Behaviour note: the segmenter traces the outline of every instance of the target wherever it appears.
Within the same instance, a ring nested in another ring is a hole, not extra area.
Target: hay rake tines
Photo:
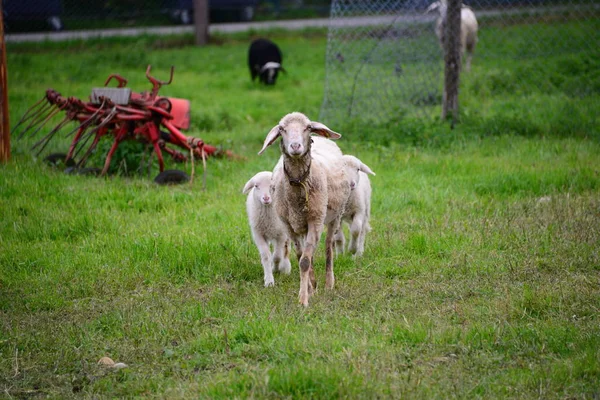
[[[169,81],[161,81],[150,75],[151,65],[146,69],[146,77],[153,86],[149,92],[136,93],[127,88],[127,80],[116,74],[110,75],[105,82],[105,87],[93,88],[89,103],[74,97],[65,97],[53,89],[48,89],[44,97],[28,109],[13,129],[12,133],[19,139],[25,136],[34,137],[54,117],[61,112],[65,112],[65,117],[46,134],[32,146],[32,150],[38,149],[36,155],[40,154],[56,134],[70,122],[78,123],[76,127],[68,132],[65,136],[73,136],[68,152],[64,156],[64,164],[75,164],[77,168],[83,167],[102,137],[109,135],[115,138],[106,156],[100,175],[106,174],[110,166],[111,160],[120,143],[128,139],[136,139],[151,144],[157,157],[161,174],[164,172],[163,150],[176,161],[187,161],[189,156],[169,146],[173,146],[186,150],[192,158],[204,159],[217,153],[217,148],[204,143],[201,139],[184,135],[180,130],[189,128],[189,113],[190,105],[188,100],[158,96],[159,90],[164,85],[168,85],[173,81],[174,67],[171,67]],[[184,173],[175,174],[166,174],[172,179],[188,180]],[[117,87],[107,87],[112,80],[117,80]],[[79,154],[84,154],[76,164],[74,160]],[[225,152],[227,156],[232,156],[230,152]],[[160,182],[159,175],[155,181]]]

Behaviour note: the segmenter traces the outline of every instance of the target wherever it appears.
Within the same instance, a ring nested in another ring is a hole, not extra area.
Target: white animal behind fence
[[[478,23],[473,10],[469,7],[463,4],[461,10],[460,48],[461,48],[460,54],[462,59],[466,55],[466,71],[470,71],[472,58],[478,38]],[[433,3],[427,8],[426,12],[438,11],[439,15],[437,19],[435,31],[440,43],[441,48],[443,49],[445,37],[445,22],[447,14],[447,0],[441,0]]]

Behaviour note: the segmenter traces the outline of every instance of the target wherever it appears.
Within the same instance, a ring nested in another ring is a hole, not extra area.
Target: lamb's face
[[[355,190],[358,185],[360,179],[360,175],[359,173],[360,169],[360,165],[359,165],[350,158],[345,156],[344,158],[345,164],[345,169],[346,175],[350,185],[350,190]]]
[[[355,190],[358,186],[360,179],[360,173],[361,171],[367,174],[376,175],[368,166],[363,163],[357,158],[353,156],[349,155],[344,155],[343,157],[345,165],[345,170],[348,181],[350,185],[351,190]]]
[[[273,200],[273,192],[271,182],[271,176],[264,176],[260,179],[255,179],[254,184],[253,195],[256,201],[258,201],[264,205],[267,206],[271,204]]]
[[[247,182],[244,187],[243,192],[244,194],[248,194],[253,197],[255,201],[267,206],[271,204],[273,200],[274,187],[272,184],[272,173],[269,171],[263,171],[258,173]]]

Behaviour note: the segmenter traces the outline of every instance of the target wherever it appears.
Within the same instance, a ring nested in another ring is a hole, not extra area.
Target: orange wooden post
[[[0,64],[0,162],[7,162],[10,158],[10,132],[8,98],[7,75],[6,50],[4,32],[4,25],[2,7],[3,0],[0,0]]]

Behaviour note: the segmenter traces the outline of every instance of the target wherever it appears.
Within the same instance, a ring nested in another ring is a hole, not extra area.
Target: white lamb
[[[258,173],[247,182],[243,189],[243,194],[248,194],[246,203],[247,213],[253,239],[259,251],[264,272],[264,287],[274,286],[273,271],[277,270],[288,275],[291,270],[289,256],[290,244],[285,227],[277,214],[273,205],[273,187],[271,183],[272,172],[264,171]],[[273,254],[270,248],[271,243],[273,247]]]
[[[472,57],[478,38],[477,39],[478,29],[478,23],[474,13],[471,8],[465,5],[462,5],[461,12],[461,32],[460,43],[461,49],[460,54],[462,58],[466,52],[466,70],[470,71]],[[439,12],[439,16],[436,23],[435,31],[442,47],[444,46],[444,39],[445,21],[447,13],[447,0],[440,0],[433,3],[427,8],[426,13],[437,9]]]
[[[363,255],[366,233],[371,230],[369,222],[370,218],[371,192],[372,192],[370,181],[367,174],[376,175],[368,166],[352,155],[344,155],[345,167],[351,190],[350,196],[343,215],[342,220],[350,225],[350,234],[351,236],[348,250],[357,258]],[[343,231],[341,227],[334,237],[337,255],[343,253],[345,249],[345,239]]]

